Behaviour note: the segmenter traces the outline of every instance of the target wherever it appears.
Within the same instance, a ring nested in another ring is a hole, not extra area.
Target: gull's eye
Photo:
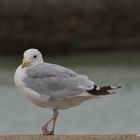
[[[37,58],[37,55],[34,55],[33,58]]]

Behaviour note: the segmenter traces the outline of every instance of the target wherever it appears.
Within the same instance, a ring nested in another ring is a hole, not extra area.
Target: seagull
[[[114,89],[121,88],[120,86],[114,87],[109,85],[107,86],[100,87],[98,86],[91,80],[85,75],[79,74],[70,69],[67,68],[59,65],[49,63],[45,63],[43,60],[42,55],[37,49],[32,48],[25,51],[23,55],[23,60],[21,65],[16,70],[14,79],[17,89],[23,94],[32,102],[36,105],[40,107],[47,108],[53,110],[53,115],[51,119],[42,127],[43,134],[46,135],[54,135],[54,132],[56,120],[59,114],[58,110],[62,110],[70,108],[79,105],[84,101],[95,98],[95,97],[103,95],[113,94],[115,92],[110,92],[110,90]],[[49,124],[50,125],[52,124],[51,130],[48,129]]]

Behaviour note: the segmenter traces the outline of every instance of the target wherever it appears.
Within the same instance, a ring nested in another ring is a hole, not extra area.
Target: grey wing
[[[95,84],[90,80],[89,80],[87,76],[81,75],[78,74],[71,70],[61,66],[53,64],[43,63],[30,68],[27,72],[27,76],[24,80],[25,83],[27,87],[39,93],[39,94],[48,95],[52,98],[62,98],[72,96],[83,93],[83,91],[89,90],[93,88],[93,84]]]

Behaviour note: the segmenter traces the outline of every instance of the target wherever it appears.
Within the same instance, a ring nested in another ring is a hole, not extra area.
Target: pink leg
[[[58,116],[59,112],[55,109],[53,110],[54,114],[53,112],[53,116],[42,128],[43,134],[46,135],[54,135],[54,132],[56,120]],[[52,122],[53,123],[52,125],[52,129],[50,132],[48,129],[48,125]]]

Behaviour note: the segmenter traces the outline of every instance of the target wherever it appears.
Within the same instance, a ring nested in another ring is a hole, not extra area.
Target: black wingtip
[[[99,88],[101,89],[97,90],[97,86],[93,86],[95,87],[91,90],[88,90],[87,92],[93,95],[103,95],[114,94],[117,92],[109,92],[110,90],[114,90],[119,88],[123,88],[120,86],[114,86],[116,87],[112,86],[108,85],[110,86],[104,86]]]

